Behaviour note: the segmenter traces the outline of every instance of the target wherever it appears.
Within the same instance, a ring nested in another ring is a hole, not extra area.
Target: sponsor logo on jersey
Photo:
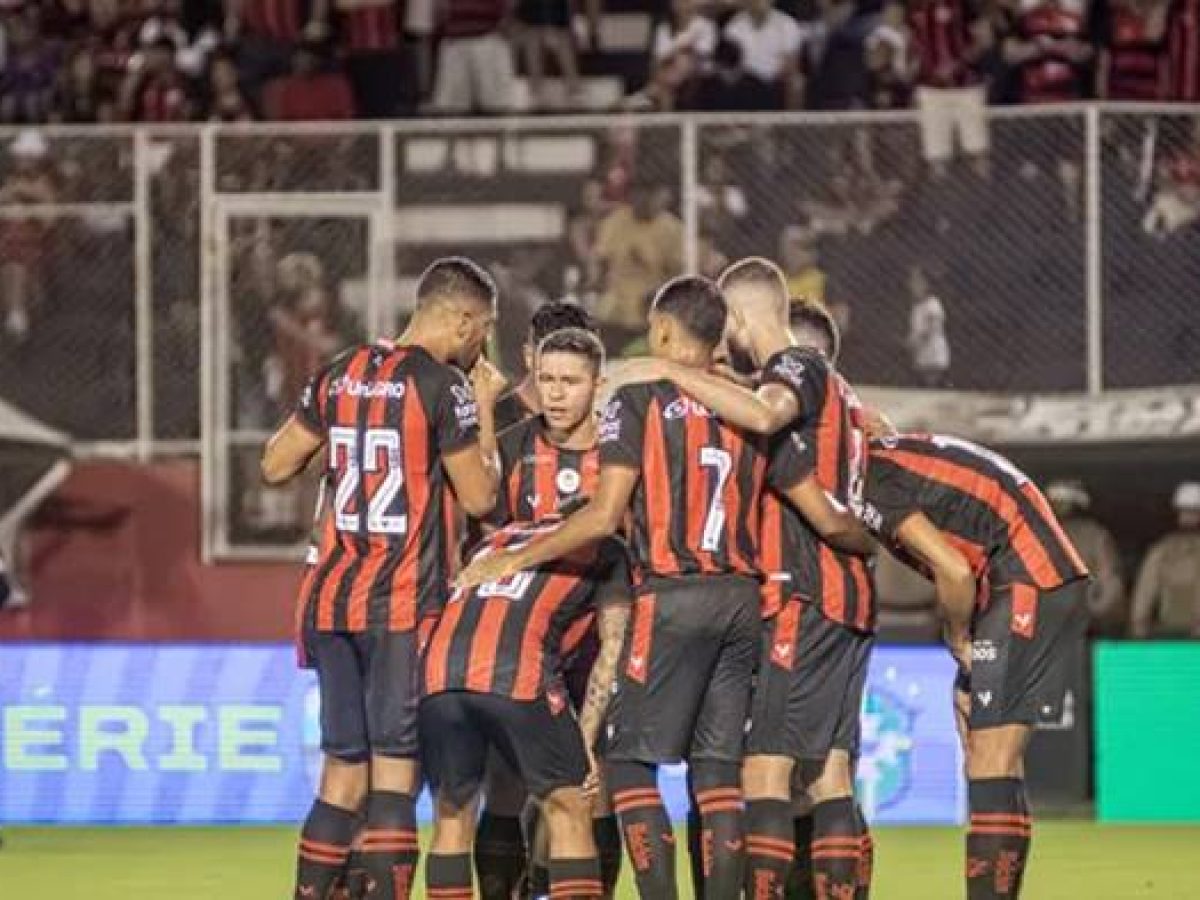
[[[402,398],[406,392],[406,386],[402,383],[386,381],[363,381],[344,375],[332,382],[330,389],[330,395],[335,397],[345,393],[352,397],[369,398],[386,397],[392,399]]]
[[[975,640],[972,645],[972,661],[979,663],[994,662],[998,657],[998,650],[996,644],[990,640]]]

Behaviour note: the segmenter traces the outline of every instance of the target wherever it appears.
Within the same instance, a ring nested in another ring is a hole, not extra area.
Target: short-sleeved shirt
[[[622,386],[607,404],[600,426],[600,469],[616,465],[640,472],[632,500],[630,547],[637,581],[703,574],[742,574],[756,577],[761,573],[757,558],[759,513],[767,463],[763,444],[721,421],[712,412],[667,381]]]
[[[812,475],[834,503],[857,511],[862,506],[862,492],[867,463],[867,440],[862,405],[852,388],[818,351],[793,346],[768,359],[762,375],[763,383],[779,383],[794,392],[800,408],[799,417],[771,441],[768,490],[762,509],[761,558],[768,579],[764,594],[764,615],[774,615],[791,595],[818,605],[829,620],[860,630],[873,629],[876,615],[874,580],[863,558],[835,550],[818,537],[805,518],[780,494]]]
[[[787,62],[802,50],[805,33],[796,19],[778,10],[770,10],[761,26],[756,25],[749,13],[744,11],[734,15],[726,25],[724,31],[725,37],[740,46],[742,52],[743,66],[748,73],[768,82],[774,81],[784,73]]]
[[[512,521],[539,521],[561,513],[577,501],[589,498],[594,494],[598,479],[600,462],[598,447],[576,450],[560,447],[550,441],[546,433],[544,419],[539,415],[527,419],[504,431],[498,438],[502,484],[493,521],[502,524]]]
[[[410,630],[421,618],[439,611],[447,595],[452,543],[453,507],[441,458],[478,442],[478,408],[467,380],[458,370],[434,360],[423,348],[377,344],[348,351],[316,374],[304,390],[294,418],[325,441],[324,496],[331,509],[321,520],[313,563],[308,569],[299,594],[305,623],[319,631]]]
[[[457,690],[491,693],[523,701],[536,700],[561,681],[562,662],[590,628],[596,611],[608,603],[629,599],[629,569],[624,547],[618,539],[608,539],[567,557],[472,589],[455,591],[431,635],[423,664],[423,694]],[[539,523],[513,522],[494,533],[478,554],[519,547],[560,526],[561,519]]]
[[[899,527],[914,514],[922,513],[969,562],[977,579],[986,578],[992,592],[1016,583],[1048,591],[1088,575],[1088,570],[1039,489],[1028,476],[1000,454],[963,439],[940,435],[906,435],[871,443],[865,494],[867,524],[885,539],[894,542]],[[979,602],[986,602],[989,593],[980,591]]]

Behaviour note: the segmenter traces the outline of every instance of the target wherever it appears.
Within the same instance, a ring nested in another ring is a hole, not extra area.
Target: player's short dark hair
[[[710,348],[717,346],[725,333],[728,309],[724,296],[714,282],[705,277],[685,275],[676,277],[660,288],[654,299],[652,312],[667,315],[679,322],[691,335]]]
[[[577,303],[561,300],[550,300],[541,304],[534,312],[530,320],[529,341],[536,349],[551,333],[566,329],[580,329],[587,332],[596,333],[596,326],[589,312]]]
[[[437,259],[427,267],[420,277],[417,288],[418,307],[422,307],[440,299],[465,297],[491,309],[495,309],[498,291],[495,281],[485,268],[467,257],[456,256]]]
[[[836,363],[840,350],[840,330],[834,318],[825,306],[819,302],[810,298],[792,298],[789,314],[789,322],[792,327],[812,333],[820,337],[824,344],[819,348],[827,357],[831,363]]]
[[[587,358],[596,373],[600,372],[604,363],[605,353],[602,343],[596,334],[582,328],[562,328],[550,333],[538,344],[537,351],[538,358],[548,353],[569,353]]]
[[[782,296],[786,296],[786,280],[781,269],[773,262],[763,257],[750,257],[739,260],[727,267],[718,278],[718,285],[723,290],[742,285],[754,285],[773,290]]]

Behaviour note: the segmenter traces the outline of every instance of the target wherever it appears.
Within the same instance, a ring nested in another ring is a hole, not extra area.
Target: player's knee
[[[767,755],[748,756],[742,766],[742,786],[746,801],[769,799],[787,800],[790,795],[792,772],[795,763],[790,757]]]
[[[560,825],[576,825],[590,827],[592,812],[591,802],[586,798],[578,787],[563,787],[550,792],[542,803],[542,810],[552,830]]]
[[[326,755],[323,766],[319,794],[322,800],[343,809],[358,810],[362,808],[369,786],[369,771],[366,762],[352,762]]]
[[[844,750],[832,750],[823,762],[818,773],[809,786],[809,794],[815,804],[853,795],[854,785],[849,755]]]
[[[1007,727],[982,729],[969,733],[967,741],[967,778],[975,779],[1020,777],[1022,770],[1021,761],[1029,730],[1026,726],[1005,726]]]
[[[416,760],[408,757],[395,757],[373,754],[370,761],[370,786],[375,790],[416,795],[419,791],[419,768]]]

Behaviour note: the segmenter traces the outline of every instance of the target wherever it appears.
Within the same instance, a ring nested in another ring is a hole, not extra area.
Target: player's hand
[[[873,407],[865,407],[863,411],[864,417],[864,429],[869,439],[876,440],[897,436],[899,432],[894,424],[881,410]]]
[[[591,747],[587,747],[588,773],[582,785],[582,793],[586,799],[594,801],[599,797],[602,784],[602,773],[600,764]]]
[[[947,626],[944,630],[943,639],[948,649],[958,665],[960,673],[964,675],[969,675],[971,671],[972,651],[972,642],[968,631]]]
[[[493,405],[508,385],[508,380],[499,369],[481,355],[471,370],[469,376],[477,402],[481,404]]]
[[[502,580],[518,573],[522,568],[517,554],[511,551],[500,550],[476,558],[460,573],[455,581],[454,586],[459,589],[470,589],[485,583]]]

